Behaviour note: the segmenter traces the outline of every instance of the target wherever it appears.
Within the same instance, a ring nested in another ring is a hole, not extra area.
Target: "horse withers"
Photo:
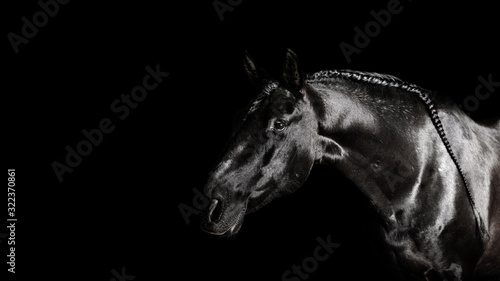
[[[246,73],[259,90],[256,98],[249,104],[246,115],[234,131],[227,149],[211,174],[204,191],[210,202],[201,225],[203,230],[214,235],[231,236],[239,231],[245,215],[255,211],[280,196],[293,192],[305,182],[314,164],[331,164],[356,185],[372,204],[381,221],[378,227],[394,275],[400,280],[500,280],[500,118],[477,124],[447,99],[417,86],[388,75],[347,70],[322,71],[305,76],[300,69],[296,55],[287,50],[283,76],[275,80],[266,75],[247,53],[244,62]],[[402,154],[409,173],[388,188],[387,173],[396,174]]]

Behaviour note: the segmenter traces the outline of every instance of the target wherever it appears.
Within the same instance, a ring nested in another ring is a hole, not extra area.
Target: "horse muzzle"
[[[234,206],[227,206],[225,202],[221,197],[217,199],[212,199],[209,206],[206,211],[204,215],[202,220],[201,225],[202,230],[208,233],[219,236],[224,235],[231,235],[236,233],[240,229],[246,210],[246,204],[242,203],[238,205]]]

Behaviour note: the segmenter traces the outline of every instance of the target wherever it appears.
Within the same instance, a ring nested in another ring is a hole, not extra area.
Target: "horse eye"
[[[284,130],[286,126],[285,121],[281,120],[277,120],[274,122],[273,129],[276,131],[282,131]]]

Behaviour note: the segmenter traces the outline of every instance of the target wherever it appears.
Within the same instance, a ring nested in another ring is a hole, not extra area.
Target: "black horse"
[[[235,234],[240,229],[245,214],[255,211],[279,196],[293,192],[303,184],[315,163],[333,165],[355,184],[369,200],[380,217],[379,229],[387,254],[395,270],[394,274],[401,280],[500,280],[500,119],[477,124],[449,100],[417,86],[404,82],[393,76],[347,70],[320,71],[311,75],[301,73],[295,53],[287,50],[283,78],[272,81],[246,54],[244,66],[251,81],[260,86],[257,98],[250,104],[246,115],[236,129],[220,162],[211,174],[205,189],[206,196],[211,200],[201,226],[208,233],[227,236]],[[388,180],[388,175],[401,175],[403,169],[404,176]]]

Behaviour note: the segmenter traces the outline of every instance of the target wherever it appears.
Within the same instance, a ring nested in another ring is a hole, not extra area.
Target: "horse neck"
[[[363,100],[359,95],[353,94],[352,89],[341,85],[333,87],[320,84],[313,85],[324,106],[323,115],[319,122],[319,134],[329,138],[336,142],[345,151],[344,156],[333,164],[365,194],[385,222],[389,225],[396,225],[395,216],[405,203],[417,196],[419,184],[427,164],[423,154],[435,153],[433,147],[439,147],[440,151],[435,157],[444,158],[448,157],[423,104],[407,107],[405,114],[413,117],[398,116],[399,112],[392,116],[388,116],[391,110],[389,107],[385,115],[377,106]],[[434,193],[439,196],[452,191],[444,190],[429,190],[429,197]],[[390,101],[381,101],[381,106],[389,106]],[[398,91],[398,89],[385,89],[389,91]],[[358,91],[367,91],[361,87]]]

